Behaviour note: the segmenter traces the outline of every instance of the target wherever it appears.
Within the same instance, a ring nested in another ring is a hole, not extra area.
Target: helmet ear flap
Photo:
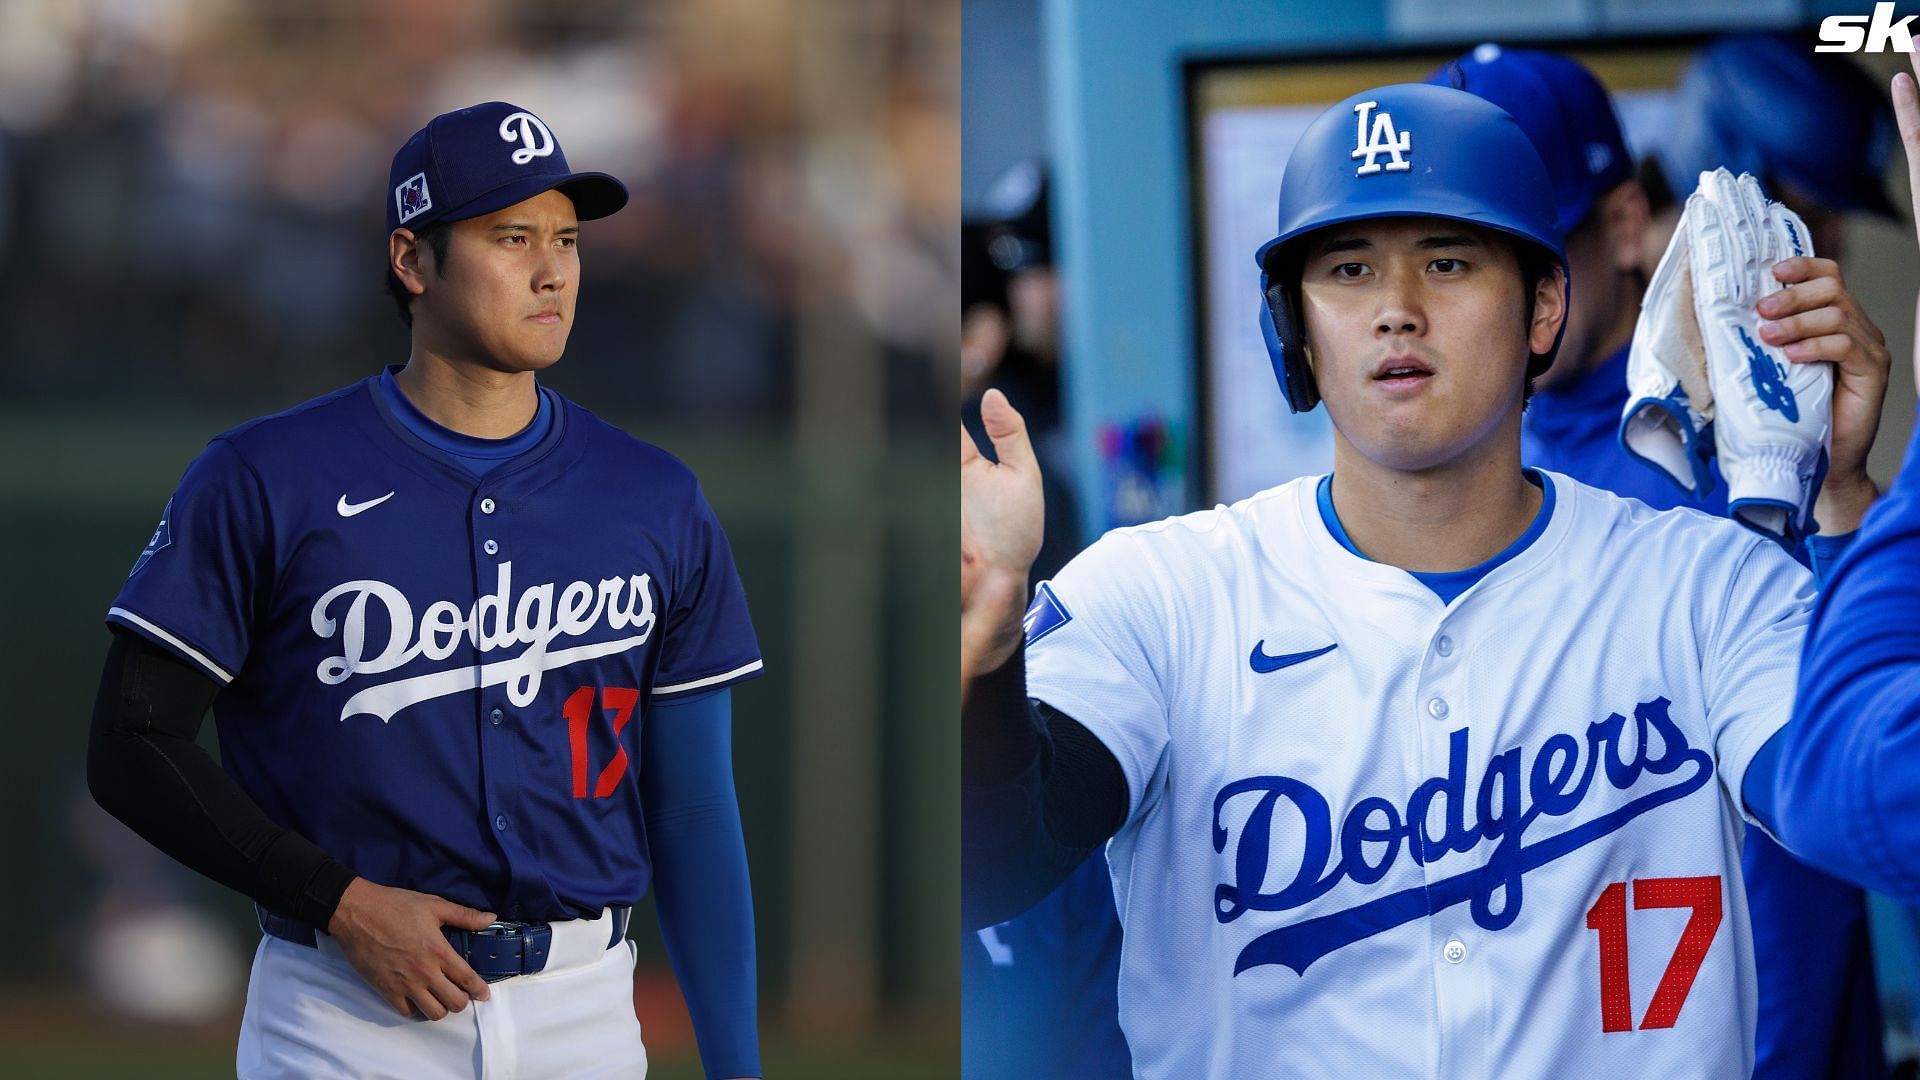
[[[1261,330],[1275,374],[1291,411],[1296,414],[1310,411],[1318,405],[1320,398],[1306,355],[1304,336],[1292,301],[1282,280],[1277,282],[1263,272],[1260,284],[1263,301],[1260,312]]]

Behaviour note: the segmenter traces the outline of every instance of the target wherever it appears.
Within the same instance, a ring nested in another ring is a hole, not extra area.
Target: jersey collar
[[[563,444],[569,427],[566,400],[555,393],[553,414],[549,432],[525,453],[481,477],[476,477],[459,459],[413,432],[403,418],[398,416],[378,384],[382,376],[374,375],[362,381],[361,388],[388,431],[420,460],[428,462],[435,474],[450,480],[459,490],[472,491],[483,485],[491,486],[546,459]],[[393,365],[384,370],[386,374],[398,372],[400,365]],[[553,393],[543,387],[542,394]]]
[[[1398,594],[1417,594],[1436,604],[1443,604],[1439,596],[1415,575],[1403,569],[1369,559],[1354,549],[1331,506],[1331,474],[1297,484],[1296,508],[1314,556],[1328,566],[1331,573],[1351,577]],[[1568,533],[1576,510],[1572,483],[1568,478],[1546,470],[1528,468],[1527,472],[1542,484],[1543,504],[1526,531],[1504,550],[1477,566],[1457,573],[1460,577],[1478,575],[1478,580],[1455,598],[1481,593],[1528,574],[1553,553]]]

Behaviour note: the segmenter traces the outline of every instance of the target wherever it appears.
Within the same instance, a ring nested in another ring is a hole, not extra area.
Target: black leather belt
[[[484,929],[473,931],[443,926],[443,933],[455,951],[487,982],[497,982],[514,976],[534,974],[543,970],[550,956],[552,929],[549,923],[497,922]],[[272,912],[256,904],[256,913],[262,933],[309,948],[317,946],[316,931],[310,924]],[[626,936],[631,907],[612,908],[612,928],[606,948],[612,948]]]

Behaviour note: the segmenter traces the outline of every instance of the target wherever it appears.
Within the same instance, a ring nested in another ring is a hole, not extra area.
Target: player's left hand
[[[1872,322],[1846,286],[1835,260],[1813,257],[1795,257],[1777,263],[1771,273],[1786,287],[1758,301],[1762,339],[1780,348],[1791,363],[1832,362],[1835,366],[1829,471],[1814,507],[1822,534],[1853,532],[1879,492],[1866,472],[1866,459],[1875,439],[1888,386],[1891,358],[1884,333]]]

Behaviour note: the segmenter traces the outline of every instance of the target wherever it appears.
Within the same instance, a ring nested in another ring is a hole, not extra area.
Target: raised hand
[[[1022,417],[999,390],[989,389],[982,399],[982,421],[999,462],[984,457],[964,427],[961,431],[961,673],[963,681],[1000,666],[1019,645],[1021,608],[1031,564],[1038,555],[1044,533],[1044,498],[1039,467]]]

